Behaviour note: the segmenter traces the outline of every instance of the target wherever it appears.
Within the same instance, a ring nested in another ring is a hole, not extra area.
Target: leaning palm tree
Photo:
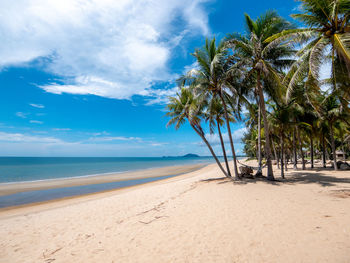
[[[206,121],[208,121],[209,122],[210,132],[212,134],[214,133],[215,127],[217,127],[219,135],[219,137],[222,149],[226,167],[228,175],[231,176],[231,174],[227,158],[224,140],[222,134],[221,129],[220,127],[224,124],[225,120],[224,114],[225,115],[223,106],[221,102],[218,98],[214,98],[208,103],[207,112],[206,110],[205,115]],[[233,115],[229,113],[229,117],[232,122],[234,121]]]
[[[165,114],[171,118],[167,124],[167,127],[171,125],[175,125],[175,129],[179,129],[181,125],[185,123],[187,120],[193,129],[201,138],[207,146],[212,155],[220,169],[226,177],[230,177],[226,172],[222,166],[210,144],[206,138],[203,130],[201,126],[201,117],[203,114],[203,104],[199,103],[198,99],[196,99],[191,91],[187,88],[182,87],[179,93],[178,92],[176,97],[169,97],[169,103],[167,106],[168,112]]]
[[[255,85],[254,92],[256,95],[263,118],[265,134],[265,153],[268,169],[267,179],[274,180],[271,160],[270,137],[269,127],[267,119],[267,113],[265,105],[264,91],[273,97],[278,89],[273,88],[281,85],[281,76],[282,70],[291,64],[293,60],[288,58],[295,52],[287,45],[269,44],[265,43],[265,40],[272,36],[285,30],[294,27],[274,11],[269,11],[259,17],[254,21],[246,14],[245,16],[247,31],[246,35],[234,34],[228,35],[226,40],[228,45],[233,49],[234,56],[238,62],[232,66],[231,70],[236,70],[244,65],[247,69],[246,78],[248,83],[254,79]]]
[[[232,94],[233,89],[229,87],[227,72],[227,49],[222,41],[217,47],[215,37],[211,40],[206,39],[205,47],[196,50],[193,54],[197,61],[198,67],[189,71],[186,75],[182,76],[179,80],[181,85],[189,85],[195,94],[202,100],[209,100],[213,98],[219,98],[223,106],[224,113],[233,159],[235,179],[239,178],[237,166],[237,162],[230,124],[230,121],[228,103],[235,94]]]
[[[266,42],[278,44],[279,43],[293,42],[302,45],[298,53],[298,59],[292,66],[289,75],[291,81],[289,84],[289,90],[293,89],[295,82],[297,82],[300,76],[306,74],[309,80],[319,80],[321,65],[328,61],[331,63],[331,83],[334,90],[338,88],[347,89],[347,94],[350,94],[349,87],[342,85],[345,78],[349,83],[350,63],[350,0],[299,0],[301,3],[300,8],[302,13],[291,15],[295,18],[306,25],[308,27],[296,29],[285,30],[266,39]]]

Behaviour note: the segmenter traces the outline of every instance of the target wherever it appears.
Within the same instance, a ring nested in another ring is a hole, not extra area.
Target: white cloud
[[[4,11],[0,17],[0,30],[1,34],[0,51],[0,67],[15,65],[22,65],[39,58],[42,66],[47,70],[62,77],[62,82],[39,86],[46,91],[57,94],[65,93],[78,94],[89,94],[118,99],[128,99],[135,95],[154,96],[159,95],[151,88],[154,83],[160,81],[167,81],[173,77],[168,65],[172,50],[176,45],[180,45],[184,35],[197,34],[208,34],[208,18],[202,4],[211,0],[166,0],[162,1],[146,0],[92,0],[88,1],[74,0],[17,0],[15,1],[0,1],[0,10]]]
[[[31,103],[29,105],[33,107],[41,109],[45,108],[45,106],[41,104],[37,104]]]
[[[244,133],[248,130],[246,129],[248,128],[244,127],[234,131],[232,134],[232,138],[235,143],[240,143],[242,138],[243,138]],[[215,145],[220,144],[220,139],[218,134],[214,133],[215,134],[206,134],[205,136],[210,144]],[[224,143],[229,143],[229,138],[228,133],[224,133],[222,134]]]
[[[111,137],[105,140],[98,141],[82,140],[72,142],[49,136],[24,134],[25,133],[14,133],[0,132],[0,155],[5,156],[105,156],[160,156],[173,154],[174,147],[168,148],[156,147],[168,144],[163,142],[147,142],[137,137]],[[123,141],[120,143],[112,143],[112,140]],[[149,146],[153,146],[151,151]]]
[[[42,121],[34,120],[30,120],[30,123],[37,124],[43,124],[43,122]]]
[[[150,143],[151,146],[157,147],[167,145],[170,143]]]
[[[106,136],[104,137],[93,137],[89,138],[89,141],[99,142],[114,141],[138,141],[138,142],[142,141],[142,139],[138,137],[133,137],[115,136]]]
[[[68,128],[54,128],[51,130],[56,131],[69,131],[72,129]]]
[[[11,142],[38,143],[60,143],[64,142],[59,139],[51,137],[44,137],[28,135],[23,134],[19,133],[12,133],[0,132],[0,141],[4,142]]]
[[[147,105],[160,104],[167,104],[167,103],[169,100],[169,96],[174,96],[179,90],[179,88],[177,87],[172,87],[174,88],[164,89],[153,89],[148,96],[152,97],[154,97],[148,100]]]
[[[16,116],[24,119],[28,117],[26,116],[30,114],[28,113],[20,112],[16,112]]]

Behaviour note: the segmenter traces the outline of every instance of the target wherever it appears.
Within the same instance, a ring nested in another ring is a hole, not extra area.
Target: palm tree
[[[350,117],[349,113],[349,109],[344,109],[341,104],[335,93],[330,93],[332,94],[327,95],[323,98],[319,97],[320,103],[318,113],[323,121],[327,122],[329,129],[330,133],[331,145],[333,155],[333,159],[334,169],[338,171],[337,163],[336,148],[335,144],[334,127],[337,121],[341,120],[347,122],[349,122],[346,120]]]
[[[223,106],[225,119],[233,158],[234,170],[235,178],[238,179],[239,177],[237,166],[237,161],[235,151],[230,124],[228,104],[234,94],[232,94],[233,89],[228,82],[227,69],[227,50],[223,42],[216,46],[216,41],[214,37],[211,41],[207,39],[204,47],[195,51],[192,55],[196,58],[198,64],[198,68],[190,70],[187,74],[179,79],[179,82],[183,85],[189,85],[193,90],[197,96],[201,97],[201,100],[206,100],[219,97]]]
[[[256,156],[258,160],[258,170],[256,174],[256,176],[262,175],[262,160],[261,133],[261,114],[260,107],[256,104],[252,103],[250,104],[246,104],[248,111],[245,115],[245,124],[253,133],[249,134],[251,135],[249,139],[253,142],[254,150],[254,151],[257,154],[253,155]],[[248,144],[248,138],[247,138],[243,141]],[[255,117],[258,116],[258,118]]]
[[[271,160],[270,135],[264,96],[264,91],[273,96],[275,93],[274,87],[281,85],[281,71],[294,61],[289,58],[294,52],[288,45],[268,44],[264,41],[273,35],[281,32],[286,29],[291,29],[293,26],[274,11],[269,11],[259,17],[254,21],[246,13],[245,17],[247,30],[247,35],[232,34],[227,37],[227,43],[233,50],[234,56],[238,58],[238,62],[231,70],[236,70],[244,65],[247,69],[246,79],[255,79],[255,92],[263,118],[265,134],[265,153],[268,169],[267,179],[274,180]]]
[[[230,171],[226,153],[225,146],[220,126],[224,125],[224,115],[225,115],[223,106],[221,102],[218,98],[213,98],[208,104],[207,110],[205,114],[205,118],[209,123],[211,135],[212,133],[213,135],[215,128],[216,125],[218,130],[221,145],[225,162],[228,175],[231,177],[231,173]],[[234,121],[234,120],[233,116],[229,113],[229,115],[230,121]]]
[[[174,124],[176,129],[180,128],[180,126],[186,122],[186,119],[193,129],[201,138],[207,146],[217,164],[226,177],[230,177],[226,172],[222,166],[210,144],[206,138],[203,130],[200,123],[203,109],[203,104],[199,103],[198,99],[196,99],[191,91],[187,88],[182,87],[180,93],[177,93],[177,97],[169,97],[169,103],[167,106],[168,112],[165,114],[171,118],[167,124],[167,127]]]
[[[276,44],[280,43],[295,42],[304,45],[297,54],[299,58],[292,66],[289,76],[292,80],[289,84],[289,90],[293,89],[295,83],[301,75],[307,75],[308,79],[318,81],[320,76],[320,69],[322,64],[327,60],[331,62],[332,68],[331,82],[334,90],[346,80],[349,84],[350,62],[350,0],[298,0],[302,3],[300,4],[301,14],[292,14],[292,17],[305,24],[307,28],[285,30],[270,37],[265,41]],[[347,89],[347,94],[350,94],[349,88],[346,85],[341,88]]]
[[[308,124],[307,132],[309,137],[310,143],[310,152],[311,164],[311,168],[314,168],[314,142],[313,138],[316,133],[316,126],[317,116],[315,112],[309,108],[309,110],[304,112],[302,119],[303,117],[303,121]]]
[[[273,112],[270,114],[272,125],[278,128],[280,136],[281,158],[281,176],[284,180],[284,164],[287,165],[287,163],[284,163],[285,152],[286,130],[291,123],[290,113],[293,106],[294,101],[291,101],[287,103],[282,100],[278,101],[275,101],[275,103],[269,105],[273,108]]]

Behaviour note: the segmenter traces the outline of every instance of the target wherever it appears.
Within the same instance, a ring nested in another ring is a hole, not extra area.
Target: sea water
[[[119,157],[115,158],[109,157],[88,158],[82,157],[9,157],[0,157],[0,183],[8,183],[15,184],[21,182],[48,180],[62,178],[72,178],[86,176],[96,176],[111,173],[117,173],[170,166],[196,164],[203,164],[203,166],[214,162],[213,157]],[[107,183],[40,190],[23,192],[2,196],[0,196],[0,208],[27,204],[92,193],[115,189],[154,181],[172,177],[179,174],[177,174],[160,177],[146,178]],[[221,162],[224,159],[219,158]]]
[[[71,178],[85,176],[91,176],[112,173],[118,173],[153,168],[191,164],[206,164],[211,163],[215,160],[211,157],[193,157],[189,158],[185,157],[0,157],[0,183],[8,183],[28,181],[33,181],[64,178]]]

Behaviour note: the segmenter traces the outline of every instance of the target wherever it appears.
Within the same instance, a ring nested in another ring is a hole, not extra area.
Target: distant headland
[[[164,156],[161,158],[174,158],[174,157],[176,158],[180,157],[187,158],[197,158],[202,157],[196,154],[189,153],[187,154],[186,154],[182,156]]]

